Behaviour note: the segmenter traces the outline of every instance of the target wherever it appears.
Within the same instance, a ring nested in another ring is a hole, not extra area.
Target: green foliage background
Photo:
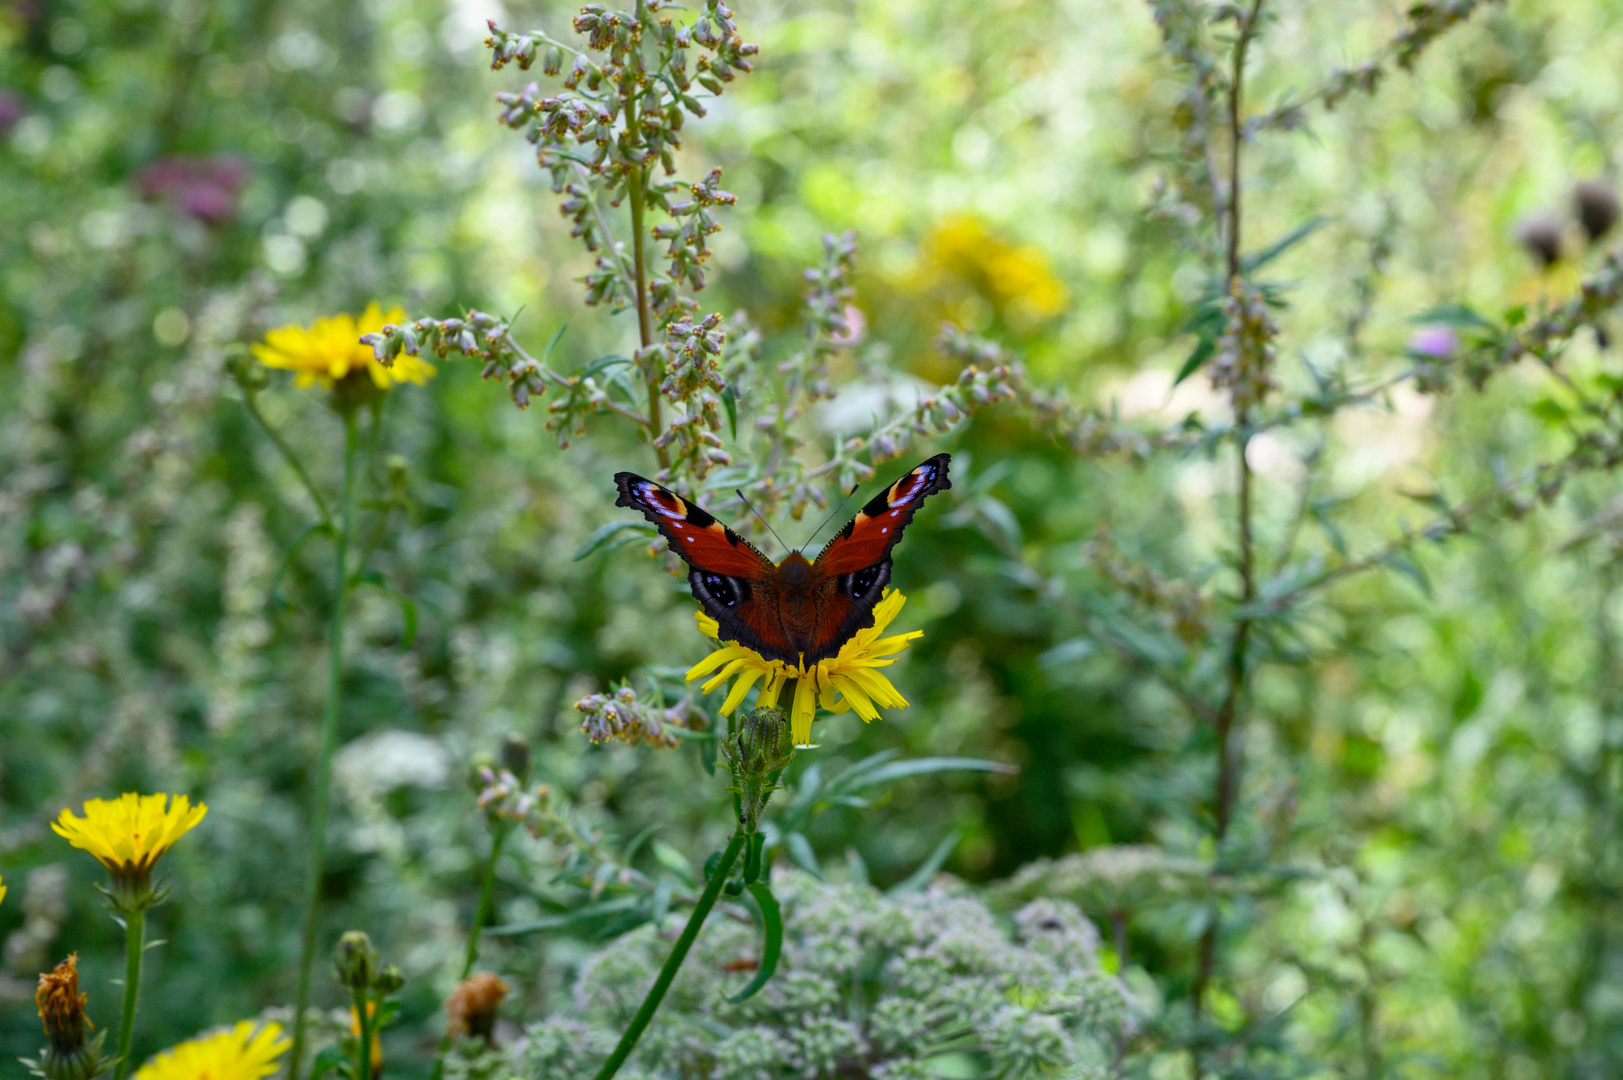
[[[0,1058],[35,1052],[34,976],[76,949],[97,1023],[112,1023],[121,937],[92,891],[100,869],[47,831],[61,808],[126,790],[192,792],[211,806],[207,823],[165,859],[175,899],[156,913],[136,1056],[291,999],[309,771],[321,713],[330,551],[319,538],[295,547],[309,512],[282,461],[246,417],[224,362],[267,329],[381,301],[419,315],[474,306],[512,316],[533,348],[567,322],[555,367],[629,347],[630,323],[579,305],[580,252],[522,141],[494,123],[491,95],[524,79],[486,71],[483,19],[563,30],[573,7],[378,0],[359,5],[40,0],[0,8],[0,140],[0,873],[12,892],[1,907]],[[1250,695],[1240,815],[1254,862],[1225,910],[1221,972],[1210,1009],[1237,1075],[1606,1076],[1623,1062],[1623,945],[1620,941],[1618,516],[1613,475],[1598,470],[1510,515],[1495,507],[1393,568],[1347,577],[1281,628]],[[957,371],[931,344],[946,319],[1023,355],[1033,380],[1150,426],[1224,414],[1202,375],[1172,389],[1208,268],[1151,200],[1191,121],[1149,9],[1102,2],[855,2],[741,9],[761,64],[689,137],[686,172],[717,162],[738,202],[718,237],[708,308],[749,310],[777,358],[797,347],[799,300],[823,231],[857,230],[857,296],[873,344],[836,373],[872,385],[880,368],[939,383]],[[326,925],[365,928],[409,978],[385,1054],[404,1077],[425,1072],[473,903],[486,833],[463,778],[511,730],[533,740],[537,773],[596,826],[624,840],[646,829],[695,863],[726,838],[721,788],[690,753],[587,745],[571,703],[651,665],[684,667],[703,655],[685,588],[638,544],[575,562],[585,536],[614,519],[612,472],[653,470],[649,451],[604,421],[567,449],[468,364],[448,360],[428,387],[391,393],[387,450],[400,464],[376,479],[402,501],[369,561],[389,586],[356,594]],[[955,827],[965,834],[946,869],[974,883],[1003,878],[1034,859],[1128,843],[1209,860],[1214,741],[1166,692],[1098,642],[1148,623],[1086,548],[1106,528],[1114,551],[1205,592],[1232,594],[1232,465],[1219,453],[1081,455],[1012,406],[989,409],[949,440],[956,485],[914,524],[896,564],[906,626],[926,631],[892,677],[914,704],[865,729],[851,716],[818,722],[829,767],[882,748],[1007,760],[1019,775],[948,774],[901,783],[880,806],[824,814],[812,839],[828,872],[900,881]],[[1566,203],[1573,180],[1612,175],[1620,139],[1619,19],[1612,4],[1521,1],[1485,8],[1377,89],[1247,147],[1245,246],[1256,251],[1317,216],[1323,225],[1278,258],[1281,383],[1309,389],[1309,368],[1393,371],[1425,311],[1462,303],[1493,317],[1566,298],[1599,257],[1569,237],[1571,257],[1544,274],[1513,239],[1519,219]],[[1478,388],[1425,396],[1408,386],[1254,444],[1260,546],[1368,552],[1452,503],[1563,451],[1572,436],[1571,396],[1526,360]],[[1204,901],[1175,890],[1128,912],[1131,984],[1147,1015],[1132,1069],[1180,1076]],[[1257,113],[1379,49],[1400,25],[1389,5],[1284,5],[1256,44],[1248,93]],[[141,168],[172,156],[237,155],[247,179],[225,220],[209,223],[138,189]],[[541,1016],[589,944],[534,935],[487,943],[486,962],[510,977],[514,1018]],[[318,396],[278,380],[260,399],[270,419],[336,485],[341,430]],[[518,922],[580,901],[550,884],[550,849],[520,838],[502,867],[497,922]],[[1583,335],[1564,361],[1581,381],[1616,373],[1616,356]],[[1011,552],[1070,599],[1058,605],[1012,570]],[[1286,536],[1302,501],[1322,501],[1325,526]]]

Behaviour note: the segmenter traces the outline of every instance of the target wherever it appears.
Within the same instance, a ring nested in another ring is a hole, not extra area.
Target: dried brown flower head
[[[497,1011],[509,988],[503,979],[492,973],[478,973],[461,983],[448,999],[446,1005],[450,1020],[450,1031],[453,1037],[480,1037],[490,1044]]]

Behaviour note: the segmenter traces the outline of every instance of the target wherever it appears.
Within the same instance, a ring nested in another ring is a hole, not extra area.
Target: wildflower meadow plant
[[[709,237],[722,228],[719,210],[737,203],[715,168],[689,183],[674,179],[685,127],[752,67],[757,48],[743,39],[727,4],[709,0],[689,20],[661,0],[639,0],[631,11],[586,5],[574,22],[574,44],[540,31],[513,33],[491,23],[492,67],[539,68],[558,88],[544,92],[537,83],[498,94],[500,122],[523,133],[595,267],[585,278],[585,301],[634,315],[637,344],[629,356],[603,357],[568,375],[553,367],[563,330],[537,355],[515,339],[510,321],[474,309],[459,317],[398,320],[362,337],[385,368],[427,355],[475,359],[485,377],[503,380],[520,409],[543,399],[560,447],[584,433],[587,416],[628,422],[653,452],[657,483],[621,473],[622,505],[637,506],[653,521],[665,521],[677,506],[691,526],[722,529],[698,504],[802,513],[827,504],[820,480],[851,487],[873,475],[874,465],[909,451],[913,438],[950,433],[980,407],[1015,396],[1022,374],[1009,364],[967,365],[957,381],[882,419],[867,436],[817,441],[807,411],[833,392],[828,365],[862,339],[850,306],[855,244],[852,237],[825,237],[823,263],[807,273],[806,344],[794,357],[770,368],[755,362],[759,336],[743,314],[700,313]],[[789,663],[741,643],[724,643],[687,671],[685,683],[709,675],[702,696],[734,680],[715,716],[733,719],[725,730],[686,692],[659,684],[641,694],[627,685],[577,702],[587,736],[664,747],[699,741],[711,769],[719,755],[731,773],[735,832],[725,848],[711,856],[685,927],[597,1075],[608,1080],[632,1054],[722,892],[752,897],[763,927],[762,957],[745,996],[769,983],[783,940],[771,884],[764,810],[801,746],[809,747],[816,710],[876,719],[880,708],[904,708],[906,699],[879,669],[892,664],[921,631],[882,637],[906,599],[874,579],[869,613],[832,657]],[[546,791],[491,774],[480,798],[539,832],[574,834]],[[622,520],[596,530],[577,559],[645,537],[651,526]],[[924,494],[945,487],[945,457],[916,471]],[[597,860],[594,883],[609,875],[630,886],[638,877],[608,858]],[[932,758],[917,770],[996,767],[987,762]],[[699,629],[710,638],[724,637],[715,618],[699,613]],[[787,717],[776,708],[791,679],[796,683]],[[816,441],[825,460],[814,467],[805,451]],[[753,688],[755,705],[740,719],[734,717]],[[775,832],[773,851],[798,832]]]
[[[104,890],[109,906],[126,928],[126,965],[123,1012],[119,1035],[115,1078],[121,1080],[129,1073],[129,1055],[134,1028],[144,951],[145,912],[168,898],[168,886],[153,880],[155,864],[177,841],[204,819],[208,809],[203,803],[193,806],[185,795],[127,793],[115,800],[91,799],[84,804],[82,818],[65,808],[51,828],[75,847],[90,853],[108,870],[112,885]]]
[[[374,477],[389,393],[401,383],[422,384],[436,373],[433,365],[409,356],[400,364],[383,365],[359,339],[402,316],[396,308],[385,313],[375,301],[359,316],[341,314],[321,319],[308,326],[291,325],[272,330],[250,350],[262,367],[254,367],[239,356],[233,370],[247,409],[299,478],[318,516],[311,528],[333,538],[335,563],[328,648],[328,685],[313,787],[308,877],[293,1020],[290,1075],[295,1080],[304,1057],[306,1008],[320,935],[321,880],[326,862],[333,756],[337,746],[344,665],[343,644],[349,597],[365,565],[353,565],[359,477]],[[257,406],[256,395],[266,384],[267,369],[291,371],[300,388],[320,388],[327,392],[327,403],[343,424],[341,481],[335,501],[324,495],[312,472]],[[393,503],[381,500],[384,511],[377,524],[378,534],[385,532]],[[367,417],[363,446],[360,415]]]

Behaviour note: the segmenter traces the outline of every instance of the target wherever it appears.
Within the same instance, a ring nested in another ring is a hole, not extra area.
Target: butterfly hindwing
[[[614,475],[619,491],[618,506],[638,509],[658,528],[672,550],[689,565],[689,586],[707,614],[717,621],[723,639],[736,641],[763,654],[783,653],[786,647],[780,624],[770,607],[770,583],[777,569],[766,556],[703,509],[658,484],[626,471]]]

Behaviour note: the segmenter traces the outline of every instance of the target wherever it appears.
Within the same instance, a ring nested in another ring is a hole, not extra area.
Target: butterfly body
[[[722,639],[744,645],[764,657],[804,666],[833,656],[860,630],[873,625],[873,611],[890,579],[890,552],[923,499],[951,486],[947,474],[948,454],[929,458],[875,497],[828,543],[813,562],[794,550],[776,564],[706,511],[652,481],[627,472],[617,473],[618,505],[638,509],[660,529],[671,549],[688,562],[690,588],[705,610],[717,622]]]

